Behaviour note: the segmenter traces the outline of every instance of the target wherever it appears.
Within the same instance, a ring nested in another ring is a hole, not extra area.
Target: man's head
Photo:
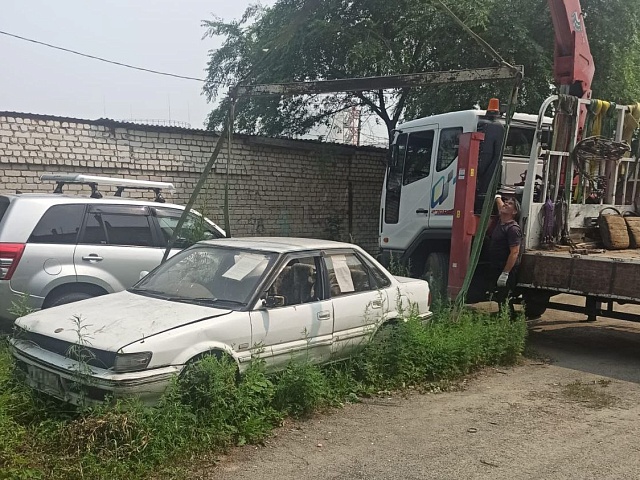
[[[518,201],[515,197],[502,197],[503,204],[499,214],[506,216],[510,215],[514,220],[517,219],[520,212],[520,205]]]

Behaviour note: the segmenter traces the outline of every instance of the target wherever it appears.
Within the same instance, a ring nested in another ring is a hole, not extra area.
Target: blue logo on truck
[[[431,207],[432,209],[441,204],[448,198],[450,191],[450,186],[455,185],[457,178],[454,174],[453,170],[450,170],[447,176],[442,175],[434,185],[432,189],[432,196]]]

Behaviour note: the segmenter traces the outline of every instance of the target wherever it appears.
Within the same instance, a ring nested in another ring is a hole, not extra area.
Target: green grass
[[[148,408],[131,401],[90,409],[76,409],[32,392],[23,386],[14,370],[12,360],[5,341],[0,344],[0,478],[59,479],[109,479],[174,478],[184,473],[192,456],[206,452],[219,452],[231,446],[260,442],[287,416],[304,416],[325,408],[338,406],[381,391],[398,390],[454,380],[484,366],[510,364],[516,361],[525,347],[526,323],[469,311],[455,312],[441,306],[430,323],[426,326],[414,319],[383,329],[369,344],[347,361],[321,366],[303,362],[289,364],[285,370],[274,375],[266,375],[262,361],[254,361],[238,382],[236,366],[228,360],[209,357],[192,367],[167,393],[158,407]]]

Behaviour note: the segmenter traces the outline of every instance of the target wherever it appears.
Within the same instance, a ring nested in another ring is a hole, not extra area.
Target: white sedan
[[[429,285],[425,281],[393,276],[361,248],[351,244],[309,239],[281,238],[240,238],[204,241],[172,257],[129,290],[36,312],[19,318],[11,341],[13,354],[29,386],[71,403],[96,403],[110,397],[137,396],[145,403],[154,404],[175,376],[180,374],[186,366],[209,354],[232,357],[241,373],[253,357],[261,356],[269,369],[283,368],[290,360],[303,356],[317,363],[343,359],[385,323],[406,317],[411,310],[424,320],[431,315]]]

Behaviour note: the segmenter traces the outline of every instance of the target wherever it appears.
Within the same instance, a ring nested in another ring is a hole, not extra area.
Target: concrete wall
[[[232,141],[229,190],[232,236],[275,235],[332,238],[355,242],[373,253],[377,251],[380,194],[383,181],[385,150],[367,147],[361,148],[310,141],[287,140],[241,135],[236,135]],[[42,173],[68,172],[173,182],[177,190],[175,194],[166,196],[168,201],[182,204],[186,203],[218,138],[210,131],[132,124],[103,119],[94,121],[0,111],[0,193],[23,192],[52,192],[54,184],[39,182]],[[225,146],[195,206],[223,227],[222,210],[228,151]]]

